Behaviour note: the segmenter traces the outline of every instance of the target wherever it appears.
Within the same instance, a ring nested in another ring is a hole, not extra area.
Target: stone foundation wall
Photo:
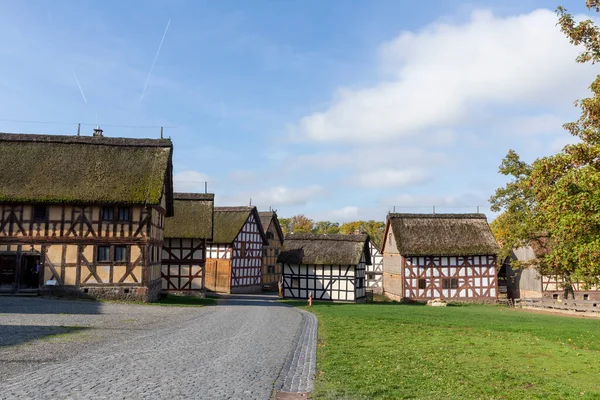
[[[120,285],[108,286],[83,286],[79,288],[72,286],[43,286],[40,291],[42,295],[51,296],[97,299],[118,300],[145,302],[154,302],[161,298],[161,280],[159,279],[146,286],[124,286]]]
[[[262,293],[262,289],[261,285],[252,285],[254,286],[249,286],[231,287],[230,292],[230,293],[235,294],[258,294]]]
[[[600,291],[575,291],[574,294],[574,300],[600,300]],[[564,299],[564,289],[559,291],[549,291],[543,292],[542,299]],[[527,297],[522,295],[521,298],[525,299],[526,298],[534,298],[531,296]],[[573,299],[572,294],[569,294],[568,299]],[[584,298],[586,294],[588,298]]]

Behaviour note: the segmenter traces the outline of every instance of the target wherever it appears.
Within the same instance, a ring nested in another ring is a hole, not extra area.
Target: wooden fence
[[[581,312],[592,313],[600,313],[600,300],[585,300],[563,299],[541,299],[515,299],[514,302],[516,307],[526,307],[550,309]]]

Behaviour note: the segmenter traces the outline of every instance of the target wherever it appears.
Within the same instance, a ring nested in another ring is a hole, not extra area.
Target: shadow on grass
[[[70,326],[47,326],[25,325],[0,325],[0,349],[4,346],[12,346],[21,344],[40,339],[46,340],[50,340],[66,335],[89,329],[88,327]]]

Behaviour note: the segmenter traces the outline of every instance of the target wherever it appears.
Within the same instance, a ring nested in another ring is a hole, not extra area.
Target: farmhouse
[[[151,301],[157,299],[161,291],[160,253],[163,243],[163,226],[165,218],[173,214],[172,191],[172,145],[169,139],[150,139],[106,138],[98,127],[92,136],[72,136],[0,134],[0,289],[8,291],[27,291],[50,290],[54,293]]]
[[[383,288],[385,294],[392,299],[424,300],[434,298],[440,298],[470,300],[482,300],[497,299],[497,285],[496,266],[498,247],[484,214],[388,214],[384,237],[383,252],[384,261]]]
[[[383,256],[378,246],[370,238],[369,243],[369,247],[371,258],[371,265],[367,264],[366,269],[366,284],[368,289],[372,289],[374,293],[382,294],[383,289]]]
[[[206,277],[205,285],[208,290],[225,293],[260,293],[262,289],[262,252],[263,246],[268,245],[256,207],[214,207],[214,222],[213,237],[207,248]]]
[[[283,247],[278,260],[283,264],[284,298],[307,299],[310,292],[314,300],[326,300],[359,302],[365,300],[365,273],[366,265],[370,264],[370,255],[368,241],[368,235],[343,235],[291,234],[286,236]]]
[[[268,245],[263,246],[262,285],[264,289],[271,290],[276,290],[281,276],[281,264],[276,261],[284,242],[284,236],[277,215],[275,211],[269,211],[267,212],[259,212],[260,220],[268,242]]]
[[[207,242],[213,238],[213,220],[214,194],[180,193],[174,193],[174,216],[166,219],[164,233],[164,245],[162,251],[162,288],[163,292],[194,294],[204,294],[204,280]]]
[[[596,286],[592,287],[586,287],[580,282],[573,282],[569,291],[562,276],[550,275],[541,275],[533,264],[523,268],[513,268],[511,264],[511,260],[517,260],[523,262],[532,262],[538,255],[532,246],[513,249],[511,257],[504,261],[501,269],[507,283],[507,294],[509,298],[532,299],[565,299],[588,300],[600,300],[600,287]]]

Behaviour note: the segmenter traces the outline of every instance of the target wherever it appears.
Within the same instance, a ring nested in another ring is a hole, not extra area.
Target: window
[[[426,287],[426,279],[419,279],[418,282],[418,288],[421,289],[425,289]]]
[[[357,281],[357,288],[359,288],[359,289],[364,287],[364,278],[358,278]]]
[[[274,234],[271,232],[267,232],[266,234],[266,238],[268,239],[272,239],[274,238]]]
[[[389,233],[388,236],[388,244],[390,244],[391,246],[392,242],[392,233]]]
[[[240,246],[241,246],[240,251],[240,257],[245,257],[246,255],[246,243],[244,242],[242,242]]]
[[[448,279],[444,278],[443,280],[442,278],[442,289],[449,289],[450,287],[450,279]]]
[[[453,289],[457,289],[458,287],[458,280],[457,278],[453,278],[449,281],[451,281],[450,288]]]
[[[267,270],[268,273],[271,274],[275,273],[275,266],[273,265],[268,265]]]
[[[274,252],[275,256],[279,256],[280,252],[280,249],[275,249]]]
[[[115,254],[114,261],[117,262],[124,262],[126,261],[127,251],[127,247],[125,246],[115,246]]]
[[[583,300],[589,300],[589,294],[584,294],[583,296]]]
[[[558,299],[558,294],[553,294],[552,298],[553,296],[553,299]]]
[[[114,211],[113,207],[103,207],[102,212],[102,220],[105,221],[113,221],[114,219]]]
[[[369,280],[373,280],[375,279],[375,275],[373,273],[369,273],[368,272],[367,277]]]
[[[99,246],[97,249],[97,262],[109,262],[110,260],[110,247],[108,246]]]
[[[35,205],[33,209],[33,217],[34,221],[42,222],[47,220],[47,207],[43,205]]]
[[[263,248],[263,257],[268,257],[269,253],[268,255],[269,252],[268,250],[269,250],[268,248]]]
[[[121,221],[130,221],[131,217],[130,208],[126,207],[119,207],[118,210],[118,220]]]
[[[300,279],[298,278],[293,278],[295,277],[291,278],[291,287],[294,288],[299,288]]]

